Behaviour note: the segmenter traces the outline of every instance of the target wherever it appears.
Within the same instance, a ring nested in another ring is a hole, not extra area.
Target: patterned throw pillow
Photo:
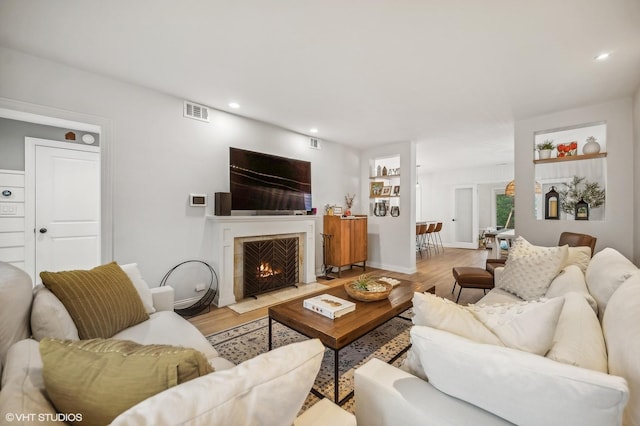
[[[418,325],[424,325],[450,332],[477,342],[509,347],[537,354],[543,355],[548,351],[552,344],[556,326],[565,300],[561,297],[530,302],[503,303],[491,305],[473,305],[463,306],[446,299],[430,294],[415,293],[413,300],[414,311],[413,324]]]
[[[80,339],[109,338],[118,332],[141,322],[149,319],[139,295],[131,281],[126,274],[116,263],[112,262],[89,270],[81,270],[58,272],[41,272],[40,276],[44,284],[63,304],[71,316],[77,328]]]
[[[491,305],[476,305],[462,306],[443,298],[430,294],[415,293],[413,299],[413,308],[414,312],[413,323],[417,326],[427,326],[451,333],[481,343],[508,347],[544,356],[552,345],[558,320],[564,304],[564,298],[545,299],[533,302],[506,303]],[[416,376],[426,379],[419,355],[413,347],[409,351],[403,368]]]
[[[76,341],[45,338],[40,342],[40,349],[43,365],[42,372],[47,393],[57,410],[64,413],[82,413],[82,424],[108,424],[121,413],[140,402],[169,388],[214,371],[203,354],[194,349],[162,345],[141,345],[130,341],[97,339]]]
[[[568,256],[568,246],[554,247],[541,247],[532,245],[523,238],[518,236],[510,252],[503,271],[496,283],[496,287],[513,294],[525,300],[535,300],[545,296],[547,290],[554,278],[558,275]]]

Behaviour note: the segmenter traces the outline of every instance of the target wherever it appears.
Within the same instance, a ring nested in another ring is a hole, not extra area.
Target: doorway
[[[452,221],[454,229],[454,238],[453,247],[474,249],[478,249],[478,216],[477,185],[454,186],[454,217]]]
[[[76,131],[93,133],[99,135],[101,177],[100,198],[101,203],[100,220],[100,226],[101,264],[113,260],[113,224],[111,172],[110,168],[111,154],[110,145],[112,121],[108,118],[60,109],[52,107],[27,103],[6,98],[0,97],[0,117],[7,119],[65,129],[72,129]],[[27,240],[31,240],[32,247],[33,243],[35,224],[35,219],[31,220],[31,232],[24,232],[27,212],[20,228],[24,236],[25,251]],[[27,268],[25,255],[25,262],[24,267],[33,279],[34,267]],[[34,253],[33,248],[29,253]],[[33,262],[33,255],[30,260]]]
[[[77,269],[88,269],[101,264],[101,163],[99,147],[79,145],[50,140],[25,137],[25,268],[36,284],[40,283],[39,273],[44,270],[55,271]]]

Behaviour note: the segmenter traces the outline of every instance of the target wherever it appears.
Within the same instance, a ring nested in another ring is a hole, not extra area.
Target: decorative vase
[[[539,155],[539,159],[549,159],[551,156],[552,150],[548,149],[538,150]]]
[[[587,142],[583,147],[583,154],[595,154],[599,153],[601,148],[599,143],[596,140],[596,138],[591,136],[587,138]]]

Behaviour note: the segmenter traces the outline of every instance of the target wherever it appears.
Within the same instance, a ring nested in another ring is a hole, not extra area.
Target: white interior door
[[[31,154],[32,169],[25,164],[25,172],[29,177],[28,182],[32,183],[32,187],[26,188],[32,201],[27,208],[33,210],[32,226],[26,228],[26,233],[33,232],[33,271],[36,284],[40,282],[39,273],[44,270],[55,271],[75,269],[87,269],[99,265],[101,260],[100,215],[100,157],[99,148],[27,138],[33,143]]]
[[[454,226],[454,238],[453,247],[478,249],[478,220],[477,185],[469,185],[467,186],[458,186],[454,187],[454,217],[452,222]]]

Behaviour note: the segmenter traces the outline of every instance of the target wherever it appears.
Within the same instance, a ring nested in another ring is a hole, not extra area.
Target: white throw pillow
[[[560,271],[566,260],[569,246],[553,247],[545,247],[533,246],[522,237],[518,237],[515,242],[507,260],[504,269],[497,279],[496,287],[512,293],[525,300],[535,300],[545,296],[547,290],[552,281]]]
[[[542,299],[538,301],[491,305],[470,305],[469,308],[479,321],[496,334],[505,346],[544,356],[548,351],[552,344],[556,328],[564,303],[564,298],[555,298],[553,299]]]
[[[413,299],[413,309],[414,315],[412,320],[414,325],[428,326],[451,332],[474,340],[479,342],[500,345],[504,345],[500,338],[476,317],[471,309],[466,306],[459,305],[449,300],[434,295],[430,293],[423,293],[415,292]]]
[[[115,426],[120,425],[182,425],[189,424],[212,425],[258,425],[262,424],[291,425],[297,415],[313,384],[323,359],[324,347],[317,338],[281,347],[253,358],[233,368],[215,372],[168,389],[134,406],[117,417],[111,424]]]
[[[418,326],[429,326],[483,343],[509,347],[542,355],[546,354],[552,344],[556,326],[564,301],[563,297],[535,302],[524,302],[490,305],[476,305],[462,306],[431,294],[415,293],[413,298],[414,324]],[[410,348],[402,369],[426,380],[426,375],[413,348]]]
[[[564,296],[565,302],[559,318],[551,348],[546,357],[560,362],[605,373],[608,371],[607,362],[607,352],[601,326],[596,314],[583,295],[575,292],[569,292]]]
[[[598,305],[598,314],[600,321],[602,321],[608,301],[621,284],[635,272],[639,269],[629,260],[616,250],[611,248],[606,248],[594,255],[589,265],[585,275],[587,284],[589,291],[596,301]]]
[[[130,263],[132,264],[119,265],[120,267],[127,275],[132,282],[141,299],[146,312],[149,314],[156,312],[156,309],[154,308],[152,295],[149,286],[143,278],[137,266],[137,263]]]
[[[477,343],[450,333],[428,327],[414,326],[411,330],[411,339],[431,384],[442,392],[473,404],[518,425],[550,425],[568,421],[572,424],[584,426],[595,426],[621,424],[623,411],[629,396],[629,390],[623,378],[560,363],[543,357],[509,348]]]
[[[563,264],[563,269],[570,265],[575,265],[579,267],[584,274],[592,257],[591,248],[587,246],[579,246],[577,247],[568,247],[568,255],[564,265]]]
[[[72,318],[60,300],[49,290],[43,286],[36,287],[32,305],[31,316],[31,328],[33,338],[38,341],[46,337],[50,337],[60,339],[79,340],[78,330]]]
[[[415,325],[428,326],[453,333],[473,340],[478,342],[510,347],[542,355],[546,353],[551,346],[555,332],[555,328],[564,303],[564,298],[557,298],[531,302],[522,302],[491,305],[475,305],[461,306],[447,299],[442,298],[429,293],[415,293],[413,299],[414,314],[413,321]]]

